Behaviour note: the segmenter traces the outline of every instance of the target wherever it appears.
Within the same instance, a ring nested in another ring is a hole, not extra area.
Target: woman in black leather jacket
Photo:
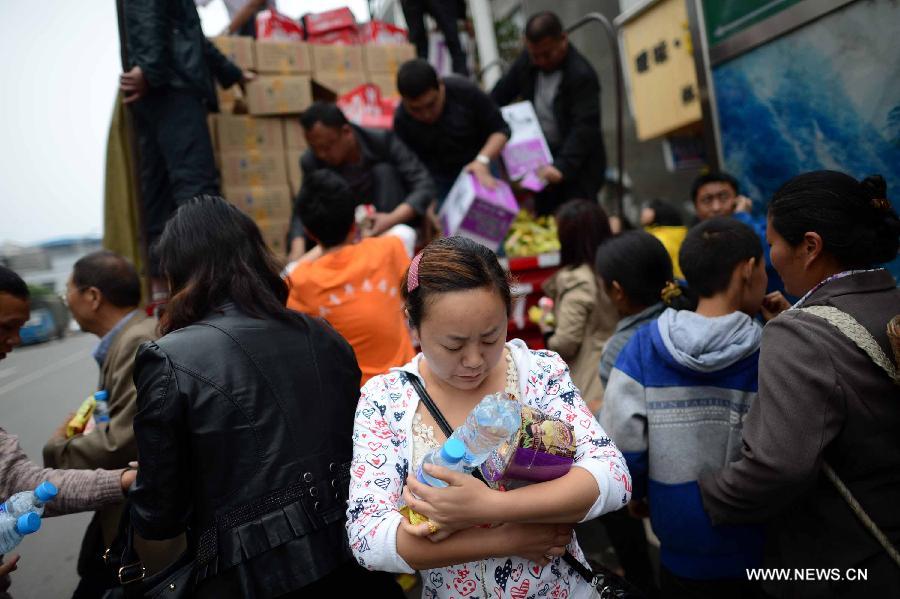
[[[196,556],[196,597],[289,597],[353,596],[362,588],[389,595],[399,589],[387,575],[373,576],[356,566],[345,543],[344,525],[354,414],[359,394],[360,372],[350,345],[326,324],[285,308],[288,289],[254,222],[218,197],[200,197],[180,207],[166,227],[157,247],[162,271],[170,284],[171,298],[160,324],[164,336],[138,351],[134,377],[138,391],[138,413],[133,421],[141,465],[132,497],[132,524],[147,539],[165,539],[187,532],[190,549]]]

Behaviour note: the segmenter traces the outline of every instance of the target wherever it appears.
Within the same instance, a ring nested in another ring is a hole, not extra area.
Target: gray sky
[[[120,67],[115,1],[109,0],[45,0],[39,3],[0,1],[0,79],[2,86],[0,102],[0,244],[7,241],[26,244],[68,235],[101,235],[103,226],[103,194],[106,142]],[[319,11],[348,4],[359,21],[368,19],[366,0],[278,0],[279,9],[293,18],[311,10]],[[213,36],[228,24],[223,2],[216,0],[200,11],[205,33]]]

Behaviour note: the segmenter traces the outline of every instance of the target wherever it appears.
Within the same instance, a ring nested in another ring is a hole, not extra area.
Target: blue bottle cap
[[[44,481],[36,488],[34,492],[37,499],[43,502],[49,501],[55,498],[58,493],[57,487],[48,481]]]
[[[31,534],[39,530],[41,526],[41,519],[39,515],[33,512],[30,512],[23,515],[18,518],[16,528],[20,535],[24,535]]]
[[[107,401],[109,396],[109,394],[107,390],[100,390],[96,392],[93,394],[95,401]]]
[[[441,450],[442,456],[448,463],[457,463],[465,456],[466,450],[465,444],[461,440],[452,438],[445,442]]]

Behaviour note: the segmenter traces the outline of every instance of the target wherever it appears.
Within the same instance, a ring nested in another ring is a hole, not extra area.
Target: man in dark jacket
[[[541,12],[529,18],[525,31],[525,49],[490,94],[500,107],[521,98],[532,102],[546,140],[554,157],[554,163],[542,168],[538,175],[549,184],[536,198],[536,208],[539,214],[549,214],[568,199],[579,198],[594,200],[604,181],[606,159],[600,127],[599,82],[596,72],[583,56],[571,45],[558,17],[552,12]]]
[[[304,177],[319,169],[329,169],[346,180],[360,204],[372,204],[377,212],[371,217],[372,224],[365,232],[369,235],[380,235],[397,225],[408,224],[418,216],[424,214],[436,194],[433,182],[426,169],[413,152],[391,131],[365,129],[351,124],[339,108],[332,103],[316,102],[300,118],[309,148],[301,157],[300,164]],[[304,252],[305,244],[303,227],[295,205],[291,228],[290,258],[297,259]]]
[[[144,206],[144,225],[147,242],[151,244],[159,237],[167,220],[178,205],[199,194],[218,194],[219,182],[206,120],[208,111],[218,110],[213,75],[224,88],[252,79],[252,74],[243,72],[223,55],[205,38],[193,0],[143,0],[124,2],[125,38],[130,69],[120,76],[120,89],[125,94],[124,102],[133,106],[139,145],[141,195]],[[150,259],[151,274],[157,275],[155,261]]]
[[[420,158],[434,179],[440,203],[450,190],[457,177],[463,169],[473,173],[487,187],[493,187],[495,182],[490,170],[491,162],[498,158],[510,135],[510,129],[497,107],[486,93],[473,83],[461,77],[451,76],[439,79],[433,67],[422,58],[404,62],[397,74],[397,87],[403,101],[394,115],[394,131]]]

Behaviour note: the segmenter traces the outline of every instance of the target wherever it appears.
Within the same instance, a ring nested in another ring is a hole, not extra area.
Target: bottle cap
[[[39,530],[41,526],[41,519],[39,515],[33,512],[30,512],[23,515],[18,518],[16,528],[19,533],[23,535],[31,534]]]
[[[93,396],[96,401],[107,401],[109,396],[108,390],[100,390],[95,392]]]
[[[464,456],[466,452],[466,448],[464,443],[458,439],[451,438],[445,442],[441,450],[442,456],[447,462],[454,463],[459,462]]]
[[[54,499],[58,493],[57,487],[48,481],[44,481],[36,488],[34,493],[38,500],[45,502]]]

